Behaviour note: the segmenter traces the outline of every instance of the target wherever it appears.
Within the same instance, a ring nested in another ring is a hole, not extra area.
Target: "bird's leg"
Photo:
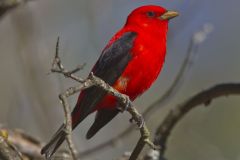
[[[145,123],[143,116],[140,114],[139,114],[136,122],[136,119],[134,119],[133,115],[132,118],[129,120],[131,123],[135,120],[135,122],[138,124],[136,125],[140,128],[142,128]],[[124,103],[123,111],[128,111],[132,109],[129,109],[133,107],[133,106],[132,102],[128,96],[123,97],[126,99],[123,101]]]
[[[132,110],[133,109],[129,109],[133,107],[132,101],[130,100],[129,96],[125,95],[124,95],[122,96],[118,99],[119,101],[119,106],[118,104],[117,109],[121,112]],[[138,128],[142,128],[144,126],[145,122],[143,116],[140,114],[139,113],[137,120],[132,114],[132,118],[129,119],[130,123],[133,123],[135,121],[138,127]]]

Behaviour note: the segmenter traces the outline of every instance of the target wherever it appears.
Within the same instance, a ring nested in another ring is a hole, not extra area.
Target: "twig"
[[[66,140],[73,159],[76,160],[77,160],[76,152],[77,154],[77,152],[72,141],[72,123],[70,106],[68,103],[67,98],[72,95],[78,92],[83,88],[84,88],[83,85],[79,85],[81,86],[72,87],[68,89],[64,92],[59,95],[59,98],[63,106],[65,118],[65,124]],[[52,65],[51,72],[55,73],[59,73],[65,75],[63,76],[71,78],[74,80],[78,82],[82,83],[85,81],[72,74],[75,73],[77,71],[79,71],[82,67],[80,69],[80,67],[74,70],[74,73],[73,71],[69,71],[65,69],[61,62],[61,60],[59,57],[59,37],[58,37],[56,45],[56,50],[54,59],[52,63]]]
[[[64,93],[63,93],[59,95],[59,100],[60,98],[62,105],[63,103],[64,112],[66,120],[65,119],[66,129],[66,140],[68,144],[69,148],[70,151],[73,158],[73,160],[77,160],[76,154],[77,152],[72,141],[72,137],[71,133],[72,131],[72,127],[71,114],[70,107],[67,101],[67,96],[65,96],[69,93],[66,92]]]
[[[1,17],[8,11],[14,8],[16,8],[16,7],[29,1],[33,1],[31,0],[1,0],[0,3],[0,17]]]
[[[158,128],[155,135],[154,144],[162,146],[161,147],[160,158],[158,159],[164,159],[164,154],[166,149],[166,145],[168,138],[176,124],[191,110],[199,105],[203,104],[206,106],[210,104],[213,99],[221,97],[221,96],[238,95],[240,94],[240,83],[229,83],[227,84],[219,84],[197,94],[178,106],[172,109]]]
[[[42,159],[42,157],[40,153],[42,146],[41,142],[37,139],[29,135],[21,130],[17,129],[13,130],[5,129],[1,129],[1,131],[5,131],[4,130],[8,132],[8,139],[9,143],[13,144],[23,155],[24,156],[29,158],[30,159]]]
[[[23,160],[21,153],[17,150],[15,146],[14,146],[8,142],[7,137],[2,137],[4,136],[0,135],[0,159],[3,160]]]
[[[147,120],[151,114],[151,113],[165,105],[169,102],[172,97],[176,94],[184,80],[189,72],[193,64],[195,59],[194,58],[197,52],[197,49],[200,44],[205,40],[207,36],[212,30],[212,26],[209,24],[205,24],[201,30],[193,34],[193,35],[189,44],[188,48],[187,53],[182,64],[178,73],[173,82],[164,94],[164,95],[159,98],[154,102],[148,106],[146,110],[142,114],[145,120]],[[96,152],[100,151],[106,148],[106,147],[115,145],[119,141],[131,133],[134,129],[134,128],[130,126],[127,128],[122,132],[118,135],[111,139],[103,143],[85,151],[79,153],[79,157],[84,157]]]
[[[71,71],[66,70],[63,66],[61,62],[61,59],[59,57],[59,37],[58,37],[56,45],[56,48],[55,57],[52,63],[51,73],[52,72],[59,73],[64,75],[66,78],[70,78],[80,83],[84,83],[85,81],[85,80],[78,77],[73,74],[83,69],[85,65],[85,64],[77,66],[76,69],[74,69]]]

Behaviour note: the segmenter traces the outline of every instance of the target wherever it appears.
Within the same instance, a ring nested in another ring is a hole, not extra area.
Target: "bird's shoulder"
[[[114,35],[109,41],[105,47],[102,52],[103,53],[109,48],[113,45],[115,44],[119,44],[123,45],[129,43],[133,41],[133,39],[135,39],[137,35],[137,32],[132,30],[124,29],[119,30],[115,35],[114,33]]]

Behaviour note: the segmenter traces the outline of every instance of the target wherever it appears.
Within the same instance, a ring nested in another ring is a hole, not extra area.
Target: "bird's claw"
[[[141,116],[140,116],[138,121],[137,124],[137,125],[139,129],[143,128],[143,127],[145,123],[145,121],[143,117]],[[133,123],[134,119],[133,117],[128,120],[130,121],[128,122]]]
[[[120,105],[117,107],[121,112],[127,111],[129,108],[130,107],[132,106],[130,98],[127,96],[124,97],[124,102]]]
[[[133,123],[134,119],[133,117],[128,120],[130,121],[128,122]]]

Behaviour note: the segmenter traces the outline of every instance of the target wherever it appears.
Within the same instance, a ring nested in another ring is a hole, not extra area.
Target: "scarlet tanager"
[[[100,78],[120,92],[129,96],[130,100],[134,100],[151,86],[159,74],[163,65],[166,53],[166,45],[168,26],[169,20],[179,15],[174,11],[169,11],[159,6],[149,5],[140,7],[131,12],[127,19],[126,24],[113,36],[104,49],[100,57],[93,68],[92,71],[94,75]],[[116,116],[120,112],[117,99],[113,96],[109,95],[99,87],[93,86],[81,92],[76,105],[72,113],[72,130],[91,113],[97,111],[96,117],[94,122],[87,133],[86,138],[88,139],[95,135],[99,130]],[[64,123],[55,134],[49,143],[42,149],[41,153],[45,155],[48,160],[55,152],[65,139],[66,134],[64,130],[65,126]]]

